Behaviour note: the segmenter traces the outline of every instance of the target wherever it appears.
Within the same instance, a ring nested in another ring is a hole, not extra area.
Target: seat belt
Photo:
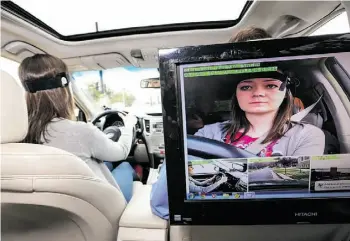
[[[248,146],[245,150],[253,154],[257,155],[273,141],[262,144],[261,142],[267,137],[268,133],[268,131]],[[322,99],[323,95],[321,95],[317,101],[308,107],[301,111],[291,117],[291,121],[298,122],[299,122],[309,114],[313,109],[320,101]]]

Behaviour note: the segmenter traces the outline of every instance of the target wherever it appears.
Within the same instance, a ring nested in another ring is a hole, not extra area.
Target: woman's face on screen
[[[278,110],[286,95],[286,89],[282,91],[279,89],[282,83],[280,80],[268,78],[256,78],[254,79],[249,79],[241,81],[237,86],[236,93],[237,98],[239,106],[244,112],[249,113],[259,113],[261,114],[271,112],[275,112]]]

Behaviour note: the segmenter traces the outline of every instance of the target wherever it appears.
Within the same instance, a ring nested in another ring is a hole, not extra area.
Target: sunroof
[[[210,4],[203,1],[185,0],[161,1],[163,0],[112,0],[84,1],[79,0],[71,1],[58,1],[38,0],[34,1],[22,0],[13,2],[63,36],[92,33],[97,31],[116,30],[138,27],[160,26],[170,24],[197,23],[212,21],[219,21],[234,20],[238,19],[247,1],[245,0],[216,0]]]

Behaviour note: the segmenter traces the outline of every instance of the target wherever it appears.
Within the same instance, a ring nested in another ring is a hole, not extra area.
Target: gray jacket
[[[325,136],[322,130],[313,125],[307,124],[296,124],[288,131],[285,134],[273,147],[273,153],[279,153],[284,156],[306,156],[323,155],[325,146]],[[222,130],[222,125],[227,122],[218,122],[210,125],[206,125],[195,133],[196,136],[200,136],[211,139],[223,142],[226,134]]]
[[[77,156],[87,163],[87,164],[97,176],[103,180],[108,182],[113,185],[116,186],[115,180],[111,175],[105,164],[97,160],[115,162],[126,159],[130,151],[132,140],[132,126],[128,126],[123,129],[122,134],[118,142],[114,142],[107,137],[101,130],[89,123],[73,121],[66,119],[61,119],[55,118],[47,125],[47,133],[46,137],[48,142],[43,139],[44,145],[55,147],[71,153]]]

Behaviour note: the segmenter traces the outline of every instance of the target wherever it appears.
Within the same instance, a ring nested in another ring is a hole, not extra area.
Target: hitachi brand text
[[[295,213],[294,213],[296,217],[314,217],[318,216],[318,213],[316,212],[297,212]]]

